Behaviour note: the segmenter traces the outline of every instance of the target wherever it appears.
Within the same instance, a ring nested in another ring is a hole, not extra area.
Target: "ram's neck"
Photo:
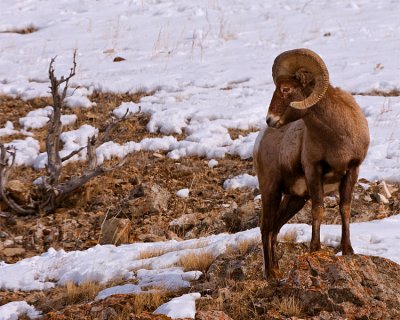
[[[353,135],[359,131],[359,126],[366,127],[366,123],[357,123],[360,119],[364,119],[362,112],[351,95],[338,88],[334,88],[330,85],[325,96],[317,105],[312,107],[307,115],[303,119],[307,129],[307,135],[315,141],[321,141],[321,143],[327,143],[335,145],[341,144],[345,141],[351,140]],[[360,129],[364,131],[364,127]]]

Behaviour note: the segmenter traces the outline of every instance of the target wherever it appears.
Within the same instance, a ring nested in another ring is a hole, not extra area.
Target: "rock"
[[[159,212],[166,211],[168,207],[168,200],[170,199],[171,195],[168,190],[165,189],[156,184],[154,184],[149,188],[148,198],[150,206],[149,209],[150,212]]]
[[[196,313],[196,315],[195,319],[198,320],[232,320],[232,318],[227,315],[222,311],[200,311]]]
[[[130,197],[131,200],[128,201],[129,209],[132,216],[137,217],[142,217],[148,214],[161,213],[167,211],[168,207],[168,202],[171,196],[168,190],[165,189],[156,184],[151,185],[151,186],[143,184],[135,187],[131,190]]]
[[[106,307],[100,314],[98,318],[100,320],[118,319],[118,315],[114,308],[110,307]]]
[[[166,237],[164,236],[160,236],[153,234],[142,234],[137,236],[137,240],[141,242],[156,242],[165,241],[166,239]]]
[[[100,244],[113,244],[118,245],[122,243],[129,243],[129,236],[131,229],[131,221],[128,219],[112,218],[105,221],[102,227],[100,239]]]
[[[380,202],[384,204],[389,204],[389,200],[383,195],[379,193],[378,192],[379,200]]]
[[[229,207],[224,210],[222,214],[221,218],[225,223],[228,231],[232,232],[236,232],[249,229],[258,226],[258,216],[255,208],[255,204],[253,200],[245,202],[239,208],[235,202]]]
[[[23,236],[18,236],[14,237],[14,240],[16,244],[22,244],[24,239],[23,240]]]
[[[294,265],[285,284],[279,291],[287,296],[296,296],[306,307],[306,312],[310,315],[318,315],[322,310],[330,313],[335,312],[341,317],[353,319],[400,319],[400,286],[400,265],[383,258],[357,255],[353,256],[336,256],[323,250],[323,252],[302,255],[295,259]],[[322,317],[314,319],[331,319]]]
[[[173,319],[165,315],[155,314],[147,312],[143,312],[133,317],[134,320],[170,320]]]
[[[18,248],[11,247],[3,249],[2,253],[7,257],[12,257],[19,256],[25,254],[26,250],[23,248]]]
[[[390,199],[392,196],[386,183],[384,182],[386,181],[381,181],[383,182],[379,185],[381,186],[383,195],[388,199]]]
[[[126,59],[122,57],[118,56],[114,58],[113,61],[114,62],[119,62],[127,60]]]
[[[241,221],[240,216],[238,211],[238,207],[236,203],[233,203],[232,206],[228,207],[223,213],[221,217],[224,222],[225,222],[226,226],[230,232],[237,232],[241,230]]]
[[[4,247],[10,247],[14,245],[15,244],[13,240],[9,239],[8,239],[4,241],[3,244]]]
[[[169,224],[172,230],[180,232],[186,232],[195,226],[200,220],[200,214],[196,213],[192,213],[190,214],[185,214],[171,221]]]
[[[19,180],[9,180],[7,184],[6,190],[10,193],[12,197],[17,203],[22,204],[27,202],[29,197],[29,188],[24,183]]]
[[[237,281],[244,280],[245,276],[243,268],[243,261],[234,259],[230,257],[221,257],[212,263],[208,270],[207,275],[210,282],[217,282],[221,279],[228,279]]]
[[[142,185],[137,185],[131,189],[129,196],[129,199],[132,199],[142,197],[145,195],[144,189]]]
[[[9,237],[9,234],[8,233],[4,231],[0,231],[0,238],[5,238]]]

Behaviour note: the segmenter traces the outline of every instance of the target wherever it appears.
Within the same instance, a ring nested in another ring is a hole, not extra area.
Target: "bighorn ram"
[[[312,203],[312,237],[310,245],[311,252],[320,250],[320,226],[324,211],[323,196],[338,189],[340,197],[339,205],[342,223],[342,231],[341,248],[344,255],[353,254],[349,229],[352,192],[358,176],[359,167],[366,155],[369,143],[369,133],[367,121],[360,108],[351,95],[338,88],[332,87],[329,82],[329,75],[325,64],[317,54],[307,49],[296,49],[284,52],[275,59],[272,69],[272,76],[276,87],[271,100],[266,120],[269,128],[259,133],[254,150],[254,158],[262,199],[262,213],[260,219],[266,277],[277,277],[279,272],[278,263],[275,253],[275,247],[277,236],[282,226],[302,208],[309,198]]]

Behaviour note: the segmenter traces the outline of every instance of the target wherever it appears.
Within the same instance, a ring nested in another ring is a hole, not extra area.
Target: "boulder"
[[[28,201],[29,197],[29,187],[25,184],[19,180],[9,180],[7,184],[6,189],[10,194],[15,201],[20,204],[24,204]]]
[[[24,254],[25,254],[26,250],[24,248],[14,247],[10,247],[2,250],[3,255],[7,257],[11,257],[20,256]]]
[[[124,243],[129,243],[129,236],[131,229],[131,221],[128,219],[114,218],[105,221],[101,229],[100,244],[111,244],[118,245]]]
[[[350,256],[336,256],[331,253],[323,251],[317,253],[301,255],[295,259],[293,267],[285,284],[279,289],[280,293],[286,296],[296,296],[302,303],[305,311],[311,316],[316,316],[312,319],[325,319],[329,313],[336,313],[338,318],[342,317],[352,319],[400,319],[400,265],[384,258],[358,255]]]

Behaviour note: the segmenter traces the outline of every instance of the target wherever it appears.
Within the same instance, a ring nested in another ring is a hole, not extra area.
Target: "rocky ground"
[[[8,209],[4,202],[0,202],[0,260],[10,263],[45,252],[50,247],[67,250],[82,250],[99,243],[126,243],[189,239],[222,232],[236,232],[257,226],[261,202],[254,199],[258,190],[224,190],[223,183],[226,179],[245,173],[255,175],[251,161],[228,156],[218,160],[218,165],[210,169],[208,160],[194,157],[174,161],[161,152],[139,152],[129,156],[124,166],[103,176],[95,178],[71,197],[54,214],[20,217]],[[203,297],[197,301],[198,319],[297,319],[301,318],[324,319],[400,319],[399,306],[400,266],[382,258],[356,256],[351,258],[335,256],[333,248],[326,248],[323,252],[310,255],[306,244],[295,244],[286,239],[279,247],[280,261],[285,281],[277,283],[264,281],[262,274],[262,254],[259,244],[248,244],[221,256],[207,267],[204,277],[194,284],[191,290],[201,292]],[[150,315],[153,310],[170,296],[179,293],[168,293],[139,302],[137,296],[114,296],[99,302],[89,303],[101,288],[98,284],[86,288],[64,287],[42,292],[0,292],[0,305],[18,299],[25,299],[47,314],[46,319],[167,319],[167,317]],[[380,181],[372,182],[362,180],[356,185],[352,209],[352,222],[380,219],[400,212],[400,186]],[[133,95],[94,94],[90,99],[98,104],[95,110],[79,110],[77,127],[85,123],[97,126],[107,121],[109,112],[123,101],[137,101],[144,93]],[[30,200],[32,181],[43,173],[29,168],[17,168],[11,176],[8,191],[16,201],[22,203]],[[18,119],[29,111],[50,104],[46,98],[29,101],[2,97],[0,127],[8,120],[18,123]],[[139,115],[120,124],[111,137],[118,143],[158,135],[146,132],[147,115]],[[324,223],[340,223],[337,195],[326,198],[326,211]],[[294,223],[311,223],[309,204],[289,222]],[[83,164],[73,163],[65,166],[63,180],[82,171]],[[182,188],[190,188],[189,198],[180,198],[175,193]],[[35,130],[35,137],[41,139],[44,152],[45,129]],[[2,137],[2,142],[8,142],[21,136]],[[232,137],[249,132],[230,130]]]

